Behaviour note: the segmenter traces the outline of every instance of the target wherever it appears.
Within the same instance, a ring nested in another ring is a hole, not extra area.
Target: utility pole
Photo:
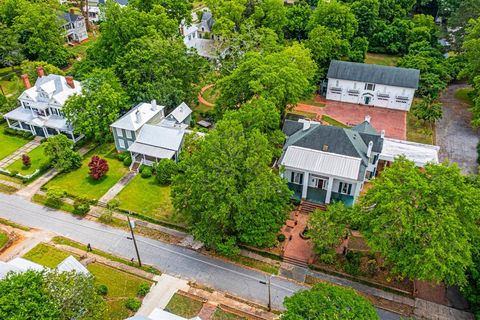
[[[268,311],[271,311],[271,281],[272,275],[269,275],[267,279],[267,281],[259,281],[259,283],[263,284],[268,286],[268,303],[267,305]]]
[[[136,241],[134,234],[133,227],[134,229],[134,222],[130,220],[130,218],[128,214],[127,216],[128,224],[131,232],[131,236],[132,236],[130,240],[134,240],[133,241],[137,256],[139,265],[141,267],[142,265],[140,257],[139,252]]]

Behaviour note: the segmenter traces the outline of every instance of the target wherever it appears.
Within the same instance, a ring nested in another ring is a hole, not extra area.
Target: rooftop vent
[[[322,151],[327,152],[328,150],[328,145],[324,144],[322,148]]]

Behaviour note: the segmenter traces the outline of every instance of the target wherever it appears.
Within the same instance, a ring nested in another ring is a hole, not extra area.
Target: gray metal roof
[[[328,71],[327,78],[340,79],[363,82],[387,85],[408,88],[418,89],[420,75],[420,71],[416,69],[411,69],[387,66],[349,62],[344,61],[332,60]]]
[[[137,138],[136,142],[142,144],[171,150],[176,151],[180,150],[181,145],[185,134],[185,129],[181,127],[169,127],[157,125],[145,124],[141,129],[138,137]]]
[[[171,116],[172,117],[178,122],[180,123],[184,121],[192,112],[192,111],[188,106],[186,103],[182,102],[179,106],[172,111],[167,117],[167,118]]]
[[[58,271],[63,272],[69,272],[74,271],[78,273],[86,274],[90,274],[90,273],[85,266],[84,266],[77,260],[72,256],[69,256],[59,264],[56,268]]]
[[[123,129],[131,131],[135,131],[142,127],[146,123],[159,114],[160,114],[165,107],[163,106],[157,105],[155,101],[150,102],[152,103],[141,103],[137,105],[127,112],[127,113],[110,125],[112,127]]]
[[[144,155],[152,157],[159,159],[172,159],[175,154],[175,151],[166,149],[159,147],[152,146],[136,142],[134,142],[128,149],[130,152]]]

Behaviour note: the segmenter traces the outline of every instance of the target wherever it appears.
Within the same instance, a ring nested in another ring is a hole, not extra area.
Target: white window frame
[[[375,89],[375,84],[371,83],[365,83],[365,90],[370,91],[374,91]]]
[[[129,130],[125,130],[126,134],[126,138],[131,139],[133,139],[133,136],[131,131]]]
[[[340,194],[349,195],[351,195],[351,191],[353,188],[353,184],[345,182],[340,182],[339,191],[340,189]]]
[[[302,185],[303,184],[303,180],[304,174],[301,172],[292,171],[292,180],[291,182],[298,185]]]
[[[116,132],[118,137],[123,137],[122,129],[118,128],[115,128]]]
[[[120,148],[125,149],[125,143],[123,139],[118,139],[118,143]]]
[[[320,177],[313,177],[314,183],[314,187],[319,189],[326,190],[327,188],[328,183],[328,179]],[[321,186],[319,186],[320,184],[321,182]]]

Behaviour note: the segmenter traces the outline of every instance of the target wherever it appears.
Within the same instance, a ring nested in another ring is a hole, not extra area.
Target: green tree
[[[318,78],[321,79],[325,77],[331,60],[339,59],[347,55],[350,47],[348,42],[340,37],[339,33],[324,26],[320,25],[309,31],[308,38],[305,42],[305,46],[310,50],[318,68]]]
[[[319,320],[342,319],[350,320],[357,319],[367,320],[380,319],[374,307],[368,300],[356,293],[353,289],[341,287],[325,283],[320,283],[313,286],[310,290],[306,290],[295,293],[293,296],[285,298],[284,304],[286,311],[281,315],[281,320],[291,320],[312,319]]]
[[[61,19],[57,17],[57,11],[48,4],[42,2],[32,2],[24,0],[20,0],[16,11],[16,15],[13,19],[11,27],[18,36],[19,42],[22,44],[24,53],[29,60],[38,60],[45,61],[56,66],[61,67],[66,66],[71,55],[64,46],[64,39]]]
[[[210,132],[200,144],[198,150],[182,160],[186,169],[184,173],[174,177],[172,185],[172,201],[175,208],[185,216],[195,237],[225,255],[238,253],[237,242],[260,247],[272,246],[276,240],[276,235],[284,221],[288,211],[291,192],[283,179],[271,167],[273,153],[266,137],[256,129],[249,132],[245,130],[240,122],[235,120],[218,121],[216,129]]]
[[[480,18],[474,20],[470,20],[466,33],[465,40],[463,43],[463,49],[464,51],[463,56],[466,61],[464,69],[461,71],[460,76],[465,77],[473,86],[475,94],[474,103],[470,110],[472,112],[473,116],[471,123],[474,127],[480,127],[480,58],[478,53],[480,49]]]
[[[128,3],[132,6],[141,11],[150,12],[157,4],[165,8],[167,13],[171,17],[169,18],[175,19],[179,23],[184,19],[190,22],[191,18],[191,11],[193,7],[193,0],[184,0],[180,1],[176,0],[133,0]]]
[[[17,65],[22,61],[24,57],[22,51],[22,47],[19,42],[19,38],[17,34],[10,28],[7,25],[0,22],[0,66],[13,66]]]
[[[478,19],[480,16],[480,1],[476,0],[461,0],[447,21],[447,25],[450,29],[454,30],[451,35],[451,42],[452,48],[456,51],[461,51],[465,35],[467,31],[467,27],[472,19]]]
[[[229,75],[220,80],[217,84],[221,93],[219,98],[216,103],[216,107],[221,111],[239,106],[249,100],[254,96],[261,96],[275,103],[281,112],[285,111],[286,106],[298,102],[301,98],[309,96],[313,92],[313,88],[311,84],[315,73],[315,65],[311,57],[310,51],[297,44],[286,48],[281,52],[264,55],[254,52],[247,53],[244,59],[234,71]]]
[[[60,272],[54,271],[48,272],[29,271],[22,273],[9,273],[4,279],[0,280],[0,318],[5,320],[24,319],[52,319],[65,320],[69,319],[90,320],[99,320],[105,318],[106,304],[102,297],[97,294],[95,289],[93,276],[72,272]]]
[[[434,122],[442,118],[443,114],[442,109],[442,104],[434,101],[431,97],[425,97],[421,102],[415,103],[412,107],[412,113],[419,119],[426,121],[430,121]]]
[[[65,75],[64,71],[57,67],[45,61],[33,61],[25,60],[21,63],[20,68],[22,74],[27,74],[32,84],[35,83],[38,77],[37,72],[37,67],[42,67],[46,75],[51,74],[61,75]]]
[[[350,61],[363,63],[365,59],[368,50],[369,44],[369,43],[366,37],[357,37],[353,39],[353,40],[348,53],[348,57]]]
[[[309,227],[308,234],[311,238],[315,251],[323,262],[333,262],[333,258],[335,257],[335,248],[340,245],[343,238],[348,235],[348,231],[346,221],[348,221],[349,214],[351,209],[346,208],[342,202],[338,202],[328,206],[326,211],[320,210],[315,210],[310,216],[308,224]]]
[[[398,17],[402,19],[406,17],[408,13],[412,12],[413,7],[417,0],[380,0],[380,7],[379,14],[381,19],[391,22]]]
[[[170,159],[161,159],[155,166],[156,176],[155,174],[155,179],[158,184],[163,185],[168,185],[171,183],[172,179],[173,176],[178,173],[179,169],[179,168],[178,164],[174,161]]]
[[[205,60],[198,56],[189,54],[189,53],[183,42],[178,39],[171,39],[165,40],[159,37],[144,37],[132,41],[124,50],[124,54],[117,61],[116,68],[120,78],[126,87],[126,89],[132,101],[136,102],[149,101],[154,99],[168,106],[178,106],[182,101],[191,102],[195,99],[197,92],[195,85],[199,83],[199,80],[206,65]]]
[[[110,125],[120,116],[121,112],[128,108],[128,98],[122,87],[120,82],[111,69],[95,69],[82,83],[82,89],[81,94],[69,97],[62,109],[65,116],[74,127],[76,132],[84,135],[97,141],[106,141],[111,138],[110,129]]]
[[[207,6],[211,11],[217,22],[215,24],[213,29],[217,28],[217,23],[223,25],[229,25],[233,27],[238,29],[244,17],[243,14],[246,8],[248,0],[206,0],[205,2]]]
[[[393,266],[392,271],[409,278],[435,282],[443,282],[447,285],[464,285],[466,281],[465,271],[472,263],[473,236],[479,232],[476,222],[480,216],[480,200],[477,196],[480,190],[468,182],[467,178],[461,174],[457,165],[439,164],[427,164],[424,169],[416,167],[414,163],[403,158],[398,158],[382,172],[380,177],[372,181],[373,185],[361,199],[359,211],[354,215],[360,224],[362,233],[365,237],[369,246],[373,251],[380,252],[387,262]]]
[[[351,8],[358,22],[358,36],[363,37],[368,37],[372,36],[375,31],[375,24],[378,19],[379,15],[379,9],[380,7],[379,0],[356,0],[351,4]]]
[[[75,169],[80,167],[82,158],[79,153],[72,150],[73,146],[73,141],[68,138],[62,134],[60,134],[55,136],[47,138],[46,142],[44,143],[45,147],[44,152],[45,156],[49,158],[53,166],[59,171],[67,171]]]
[[[291,39],[296,39],[300,41],[307,38],[307,30],[311,15],[312,15],[312,10],[309,5],[303,0],[299,1],[296,1],[294,5],[287,8],[286,15],[287,20],[284,29],[286,38]]]
[[[329,0],[331,1],[320,0],[312,16],[311,25],[311,30],[318,25],[325,26],[332,30],[336,30],[342,39],[351,40],[358,30],[358,22],[354,14],[348,4],[345,4],[337,0]]]

